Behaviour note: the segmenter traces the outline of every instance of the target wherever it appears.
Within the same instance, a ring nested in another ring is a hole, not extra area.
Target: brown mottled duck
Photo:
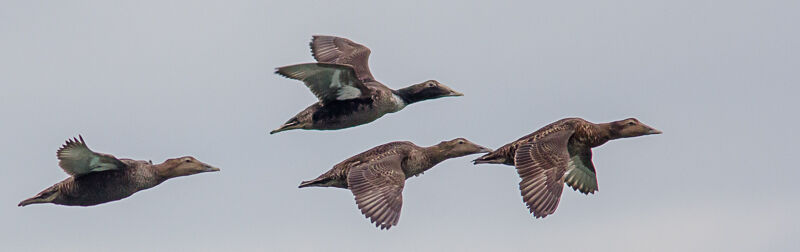
[[[421,147],[409,142],[392,142],[375,147],[345,160],[337,164],[329,171],[310,181],[303,181],[299,187],[334,187],[350,189],[361,212],[381,229],[388,229],[398,223],[402,204],[402,192],[406,178],[421,174],[444,160],[477,153],[485,153],[491,150],[473,143],[463,138],[458,138],[428,147]]]
[[[529,210],[537,219],[554,213],[559,203],[564,183],[584,194],[595,193],[598,189],[595,168],[591,160],[592,156],[591,148],[599,146],[610,140],[654,134],[658,134],[662,132],[646,125],[633,118],[606,123],[595,124],[579,118],[567,118],[555,122],[479,158],[474,160],[474,164],[503,164],[516,166],[517,172],[522,180],[519,184],[522,197]]]
[[[57,152],[60,167],[72,176],[44,190],[33,197],[22,201],[17,206],[24,206],[32,204],[51,203],[60,205],[79,206],[90,206],[122,199],[130,196],[139,191],[151,188],[171,178],[207,172],[219,171],[219,169],[199,161],[189,156],[179,158],[169,159],[160,164],[153,164],[149,161],[126,159],[118,159],[112,155],[94,152],[89,149],[80,135],[78,139],[69,139]]]

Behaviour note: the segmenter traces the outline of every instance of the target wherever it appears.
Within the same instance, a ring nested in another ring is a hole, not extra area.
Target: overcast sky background
[[[3,1],[0,5],[0,130],[4,134],[0,154],[0,246],[5,251],[215,251],[322,250],[383,251],[442,250],[465,251],[796,251],[800,246],[797,152],[800,67],[800,1],[442,1]],[[594,149],[600,192],[589,196],[566,189],[556,214],[535,220],[522,203],[513,166],[470,164],[477,155],[448,160],[406,183],[400,224],[387,232],[378,230],[360,214],[349,191],[335,188],[296,188],[300,181],[318,176],[346,158],[388,141],[409,140],[423,147],[460,136],[494,149],[560,118],[577,116],[598,123],[633,117],[666,133],[613,141]],[[317,99],[300,82],[273,75],[274,67],[313,61],[307,44],[313,34],[340,35],[372,48],[371,69],[378,80],[395,89],[434,78],[466,96],[421,102],[369,124],[340,131],[290,131],[272,135],[268,133]],[[36,205],[20,208],[15,204],[68,176],[57,166],[55,151],[68,138],[82,134],[92,149],[119,157],[159,161],[188,154],[223,169],[219,172],[178,178],[116,202],[90,207]]]

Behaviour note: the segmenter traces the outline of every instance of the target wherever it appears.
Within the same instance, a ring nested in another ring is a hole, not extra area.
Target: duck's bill
[[[216,172],[220,171],[220,168],[214,167],[215,166],[206,165],[205,168],[204,172]]]

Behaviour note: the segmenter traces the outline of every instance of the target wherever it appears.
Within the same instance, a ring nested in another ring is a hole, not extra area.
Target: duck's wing
[[[357,78],[354,69],[348,65],[324,63],[306,63],[281,67],[276,69],[276,73],[285,77],[302,81],[315,95],[324,104],[334,101],[339,101],[371,96],[369,88],[365,86],[363,82]]]
[[[77,137],[79,138],[68,139],[64,145],[57,151],[57,156],[59,160],[59,166],[67,173],[75,177],[94,172],[109,170],[125,169],[127,165],[112,155],[94,152],[90,150],[83,140],[82,136]]]
[[[317,35],[312,37],[310,44],[313,57],[319,62],[324,63],[331,63],[351,65],[359,79],[365,81],[374,79],[369,69],[368,63],[368,59],[371,52],[366,46],[356,43],[348,39],[339,37],[331,36]]]
[[[565,175],[565,182],[575,190],[577,190],[584,194],[595,193],[598,189],[598,185],[596,177],[596,171],[591,159],[592,157],[592,153],[590,148],[584,148],[582,149],[570,152],[570,160],[568,164],[568,168]]]
[[[377,160],[359,165],[350,169],[347,180],[348,186],[355,197],[356,203],[363,214],[373,223],[382,229],[388,229],[398,223],[402,205],[402,192],[406,178],[401,167],[402,155],[394,154]]]
[[[523,199],[532,214],[537,218],[544,217],[553,213],[556,209],[560,200],[560,196],[563,190],[564,179],[564,175],[567,169],[570,158],[567,146],[568,142],[574,131],[573,129],[564,129],[552,132],[537,139],[529,142],[519,147],[515,154],[515,165],[518,173],[522,180],[519,185]]]

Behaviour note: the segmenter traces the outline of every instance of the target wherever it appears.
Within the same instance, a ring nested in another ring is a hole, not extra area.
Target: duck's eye
[[[191,159],[187,159],[183,162],[190,163],[191,161]]]
[[[630,126],[634,126],[637,124],[635,122],[631,121],[632,122],[628,122],[627,125]]]
[[[464,144],[464,141],[463,140],[459,140],[458,143],[459,144]]]

